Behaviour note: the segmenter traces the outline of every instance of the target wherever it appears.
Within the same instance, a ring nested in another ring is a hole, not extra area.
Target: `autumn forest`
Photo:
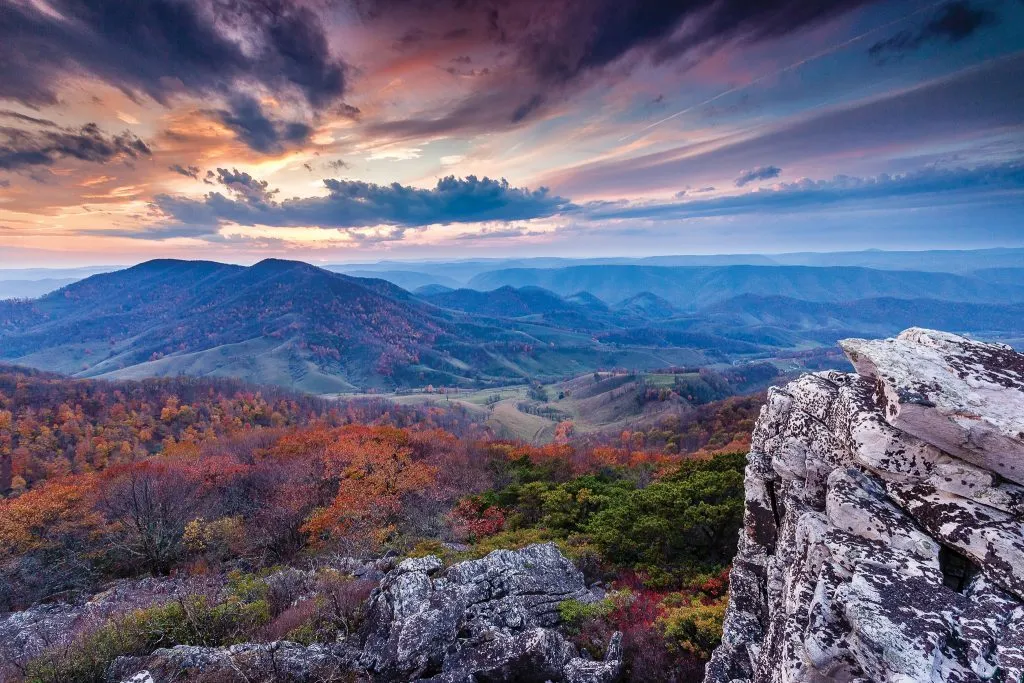
[[[697,680],[720,632],[728,567],[741,521],[743,454],[716,452],[708,443],[713,433],[748,434],[757,406],[731,400],[709,405],[688,419],[639,430],[576,439],[568,429],[546,447],[496,439],[487,427],[456,405],[401,406],[381,399],[328,400],[233,381],[183,378],[112,382],[76,379],[10,367],[0,372],[0,473],[6,494],[0,508],[0,611],[21,610],[35,603],[92,594],[116,582],[147,576],[197,585],[184,603],[135,587],[128,610],[74,623],[71,635],[23,652],[6,651],[4,675],[32,681],[100,680],[115,657],[152,651],[158,643],[212,644],[283,639],[327,643],[357,623],[368,586],[319,571],[314,595],[292,604],[266,581],[283,566],[316,569],[326,557],[440,556],[450,563],[539,542],[554,542],[589,578],[610,589],[603,604],[563,604],[565,627],[580,647],[599,653],[610,633],[622,630],[631,680]],[[176,608],[197,613],[198,632],[180,633],[183,614],[168,614]],[[664,450],[667,439],[696,447],[690,454]]]

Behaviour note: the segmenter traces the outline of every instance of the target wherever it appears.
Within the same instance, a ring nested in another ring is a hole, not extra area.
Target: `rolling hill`
[[[590,334],[531,320],[516,322],[444,308],[431,304],[384,280],[347,277],[302,263],[272,259],[247,267],[197,261],[156,260],[120,271],[93,276],[33,301],[0,301],[0,359],[81,377],[131,378],[180,375],[227,376],[322,393],[440,384],[449,386],[501,384],[525,379],[563,377],[605,366],[651,367],[708,362],[708,356],[694,347],[655,351],[642,345],[603,345]],[[510,297],[572,308],[554,295],[532,291]]]

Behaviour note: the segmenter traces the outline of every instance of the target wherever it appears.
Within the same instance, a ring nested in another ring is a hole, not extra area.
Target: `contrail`
[[[685,114],[714,102],[719,99],[743,90],[755,85],[764,80],[775,77],[804,65],[820,58],[834,53],[873,34],[903,22],[921,13],[947,2],[949,0],[938,0],[894,20],[878,26],[831,47],[772,72],[761,76],[742,85],[731,88],[699,103],[689,106],[647,126],[636,133],[631,133],[619,138],[617,142],[622,142],[628,139],[641,137],[654,128]]]

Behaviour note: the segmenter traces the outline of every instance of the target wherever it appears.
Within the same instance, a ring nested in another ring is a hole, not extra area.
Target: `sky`
[[[829,0],[677,0],[135,0],[0,0],[0,267],[128,264],[152,258],[200,258],[247,263],[273,256],[325,263],[516,256],[596,256],[1024,246],[1024,0]]]

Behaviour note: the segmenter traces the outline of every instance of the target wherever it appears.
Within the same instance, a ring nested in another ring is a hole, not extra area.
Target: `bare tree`
[[[100,506],[106,517],[120,527],[120,533],[112,535],[115,549],[123,552],[146,569],[157,574],[167,574],[181,551],[183,533],[187,523],[200,515],[199,505],[200,499],[198,483],[186,473],[174,468],[153,466],[131,469],[112,477],[103,489]]]

